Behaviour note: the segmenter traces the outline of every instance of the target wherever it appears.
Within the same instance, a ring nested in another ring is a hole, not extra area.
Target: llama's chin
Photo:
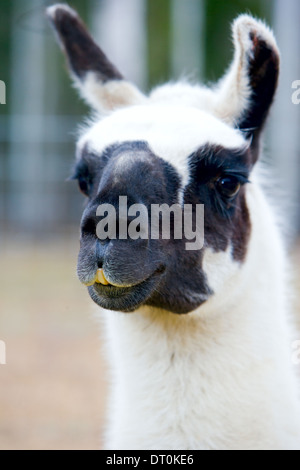
[[[141,305],[146,303],[156,289],[159,283],[159,275],[156,273],[140,284],[130,287],[118,287],[110,285],[105,286],[100,284],[95,284],[89,287],[88,290],[91,298],[97,305],[107,310],[119,311],[127,313],[136,311]]]

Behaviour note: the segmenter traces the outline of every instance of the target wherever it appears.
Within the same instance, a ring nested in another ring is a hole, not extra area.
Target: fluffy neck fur
[[[114,373],[111,397],[110,421],[107,437],[107,448],[114,449],[300,449],[300,419],[296,380],[292,369],[289,330],[286,305],[284,253],[271,212],[259,189],[253,185],[248,191],[248,203],[252,217],[252,235],[246,264],[238,269],[215,297],[197,311],[187,315],[180,316],[147,308],[133,314],[106,312],[105,318],[109,342],[109,355]]]

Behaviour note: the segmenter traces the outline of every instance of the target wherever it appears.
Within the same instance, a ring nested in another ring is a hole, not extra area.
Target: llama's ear
[[[109,60],[87,31],[85,26],[75,11],[65,4],[57,4],[47,8],[46,12],[57,34],[61,46],[67,58],[70,71],[75,83],[84,99],[94,108],[102,112],[107,112],[122,107],[138,104],[142,102],[147,98],[133,85],[124,79],[121,74]]]
[[[280,54],[273,33],[263,22],[248,15],[240,15],[233,24],[233,35],[235,50],[234,60],[228,72],[219,84],[216,106],[216,114],[224,120],[245,132],[247,138],[252,139],[253,163],[257,160],[259,152],[259,137],[265,122],[276,91],[278,81],[280,62]]]

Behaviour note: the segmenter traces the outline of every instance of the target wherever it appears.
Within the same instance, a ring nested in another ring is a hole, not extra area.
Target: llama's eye
[[[88,196],[89,191],[89,187],[87,182],[83,177],[79,177],[78,180],[79,187],[81,192],[86,196]]]
[[[216,183],[217,190],[218,190],[220,194],[227,198],[231,198],[235,197],[238,193],[241,187],[241,183],[240,182],[235,176],[226,176],[219,178]]]

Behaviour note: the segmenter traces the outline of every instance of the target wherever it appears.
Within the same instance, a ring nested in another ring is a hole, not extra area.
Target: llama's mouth
[[[160,281],[160,278],[166,268],[160,267],[146,280],[136,285],[129,287],[118,287],[110,284],[106,285],[101,283],[96,283],[88,287],[89,294],[94,302],[101,307],[108,310],[126,312],[132,312],[145,303],[156,289]]]

